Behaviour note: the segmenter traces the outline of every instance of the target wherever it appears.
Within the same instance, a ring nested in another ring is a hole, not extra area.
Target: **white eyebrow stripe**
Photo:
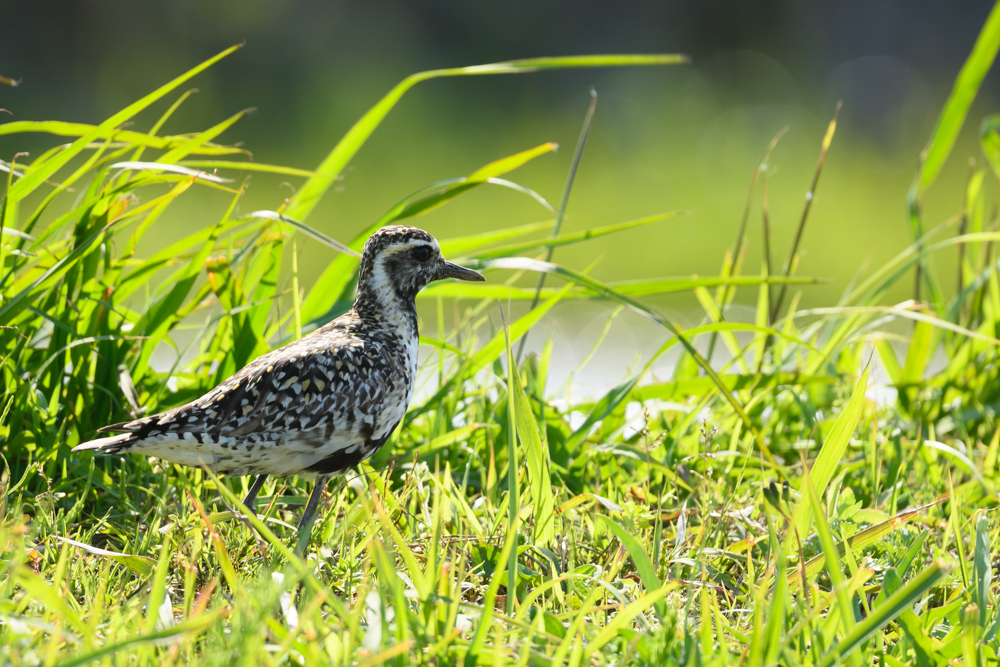
[[[389,245],[382,249],[379,254],[383,256],[387,256],[396,254],[400,252],[405,252],[421,246],[429,247],[440,252],[439,246],[436,240],[416,239],[411,239],[405,242]]]

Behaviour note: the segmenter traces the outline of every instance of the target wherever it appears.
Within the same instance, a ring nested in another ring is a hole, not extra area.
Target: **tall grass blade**
[[[972,51],[961,69],[933,130],[930,140],[924,150],[924,156],[914,182],[916,192],[925,192],[937,177],[953,147],[970,108],[1000,48],[1000,3],[994,5],[977,39]]]
[[[560,205],[556,213],[555,223],[551,233],[552,239],[556,239],[559,235],[570,195],[595,112],[598,97],[596,91],[592,88],[590,92],[591,99],[583,123],[564,188]],[[533,299],[531,305],[532,309],[539,303],[546,276],[546,273],[541,273],[538,278]],[[555,246],[549,245],[546,250],[544,261],[551,262]],[[518,349],[517,358],[520,359],[523,353],[527,338],[523,338]]]
[[[514,533],[520,512],[519,465],[519,457],[516,445],[517,427],[517,408],[516,399],[517,389],[515,378],[518,373],[511,345],[510,329],[500,305],[500,313],[502,322],[507,361],[507,414],[508,514],[508,533]],[[517,594],[517,559],[518,551],[516,547],[509,552],[507,568],[507,616],[513,616]]]
[[[919,321],[914,328],[907,351],[902,371],[902,384],[919,384],[923,379],[925,370],[932,356],[934,342],[932,325],[926,321]]]
[[[533,540],[536,545],[548,546],[554,537],[554,504],[549,450],[543,445],[536,420],[512,355],[508,355],[508,371],[513,398],[512,406],[515,417],[517,435],[523,449],[532,504],[532,514],[534,521]]]
[[[496,561],[499,567],[493,576],[483,598],[483,603],[482,613],[467,651],[464,660],[465,667],[475,667],[480,662],[480,653],[483,649],[487,634],[490,632],[493,621],[496,598],[499,588],[504,579],[501,568],[505,569],[512,551],[516,552],[515,547],[517,540],[518,517],[516,512],[511,519],[503,545]],[[508,596],[512,595],[514,591],[508,591]]]
[[[819,539],[837,603],[841,623],[845,635],[850,635],[856,624],[855,614],[851,599],[843,573],[838,551],[834,543],[823,505],[815,487],[812,482],[810,473],[807,468],[803,475],[803,484],[806,492],[802,496],[807,496],[814,513]],[[861,665],[855,656],[851,661],[856,665]]]
[[[984,632],[986,631],[989,612],[991,608],[989,598],[991,588],[993,571],[991,558],[990,531],[990,525],[988,514],[980,509],[975,524],[975,548],[974,553],[975,575],[975,587],[973,591],[973,599],[978,607],[978,623]]]
[[[632,559],[643,585],[648,593],[652,593],[661,589],[662,584],[656,573],[656,569],[639,540],[628,532],[624,527],[615,521],[603,515],[596,515],[601,521],[620,541]],[[666,608],[661,598],[655,600],[654,605],[657,615],[661,620],[665,618]]]
[[[809,477],[817,495],[823,494],[841,460],[860,417],[867,388],[870,362],[862,373],[848,403],[838,417],[824,443],[811,469]],[[802,488],[803,501],[800,502],[794,516],[794,526],[803,540],[808,533],[812,522],[814,509],[811,504],[805,502],[807,488]]]
[[[166,582],[169,566],[173,557],[172,540],[169,533],[161,546],[161,551],[152,583],[152,587],[148,598],[144,631],[149,632],[155,630],[157,625],[166,626],[173,625],[173,613]],[[162,608],[165,602],[170,610],[164,614]]]
[[[806,200],[784,270],[784,276],[788,276],[792,273],[796,260],[798,249],[811,208],[820,177],[824,166],[827,153],[831,145],[837,126],[837,119],[842,104],[838,102],[832,119],[829,123],[821,145],[821,149],[809,191],[806,196]],[[771,311],[771,322],[775,322],[780,314],[786,293],[787,285],[783,283]]]
[[[886,599],[884,603],[873,609],[872,614],[861,622],[818,662],[819,667],[827,667],[841,662],[859,648],[878,631],[927,594],[942,579],[954,569],[951,564],[938,560],[922,571],[908,583]]]
[[[942,169],[953,147],[970,108],[986,75],[993,63],[1000,45],[1000,3],[996,3],[991,11],[970,54],[959,73],[952,90],[939,117],[926,147],[921,155],[921,162],[912,182],[907,196],[911,227],[914,238],[921,248],[924,234],[922,215],[922,198]],[[920,301],[920,291],[925,271],[925,261],[922,253],[917,262],[914,298]],[[940,294],[935,282],[931,277],[927,276],[933,303],[940,302]]]

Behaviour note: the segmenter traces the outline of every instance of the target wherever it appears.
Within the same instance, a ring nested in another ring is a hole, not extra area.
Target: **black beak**
[[[473,270],[459,266],[449,262],[444,262],[443,266],[436,275],[436,279],[455,278],[462,280],[482,282],[486,279],[481,274]]]

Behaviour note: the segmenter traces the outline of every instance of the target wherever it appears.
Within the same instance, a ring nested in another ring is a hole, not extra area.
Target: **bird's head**
[[[454,278],[471,281],[485,281],[480,273],[446,261],[442,256],[438,242],[432,235],[418,228],[406,226],[386,226],[371,235],[364,245],[360,266],[358,290],[358,300],[371,299],[384,304],[391,300],[400,299],[411,303],[419,291],[432,281],[447,278]]]

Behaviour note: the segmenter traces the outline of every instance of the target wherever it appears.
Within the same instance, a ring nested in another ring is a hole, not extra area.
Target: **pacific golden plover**
[[[204,467],[230,475],[257,475],[243,503],[253,512],[256,496],[268,476],[302,475],[318,477],[299,524],[299,532],[311,530],[311,521],[326,483],[333,474],[347,470],[378,451],[399,424],[411,399],[417,367],[418,329],[415,295],[431,281],[447,278],[484,281],[480,273],[443,260],[437,241],[423,229],[391,225],[375,232],[365,243],[361,258],[356,299],[351,310],[307,336],[260,357],[197,400],[163,413],[98,429],[122,434],[81,443],[72,451],[93,450],[103,454],[136,453],[184,465]]]

